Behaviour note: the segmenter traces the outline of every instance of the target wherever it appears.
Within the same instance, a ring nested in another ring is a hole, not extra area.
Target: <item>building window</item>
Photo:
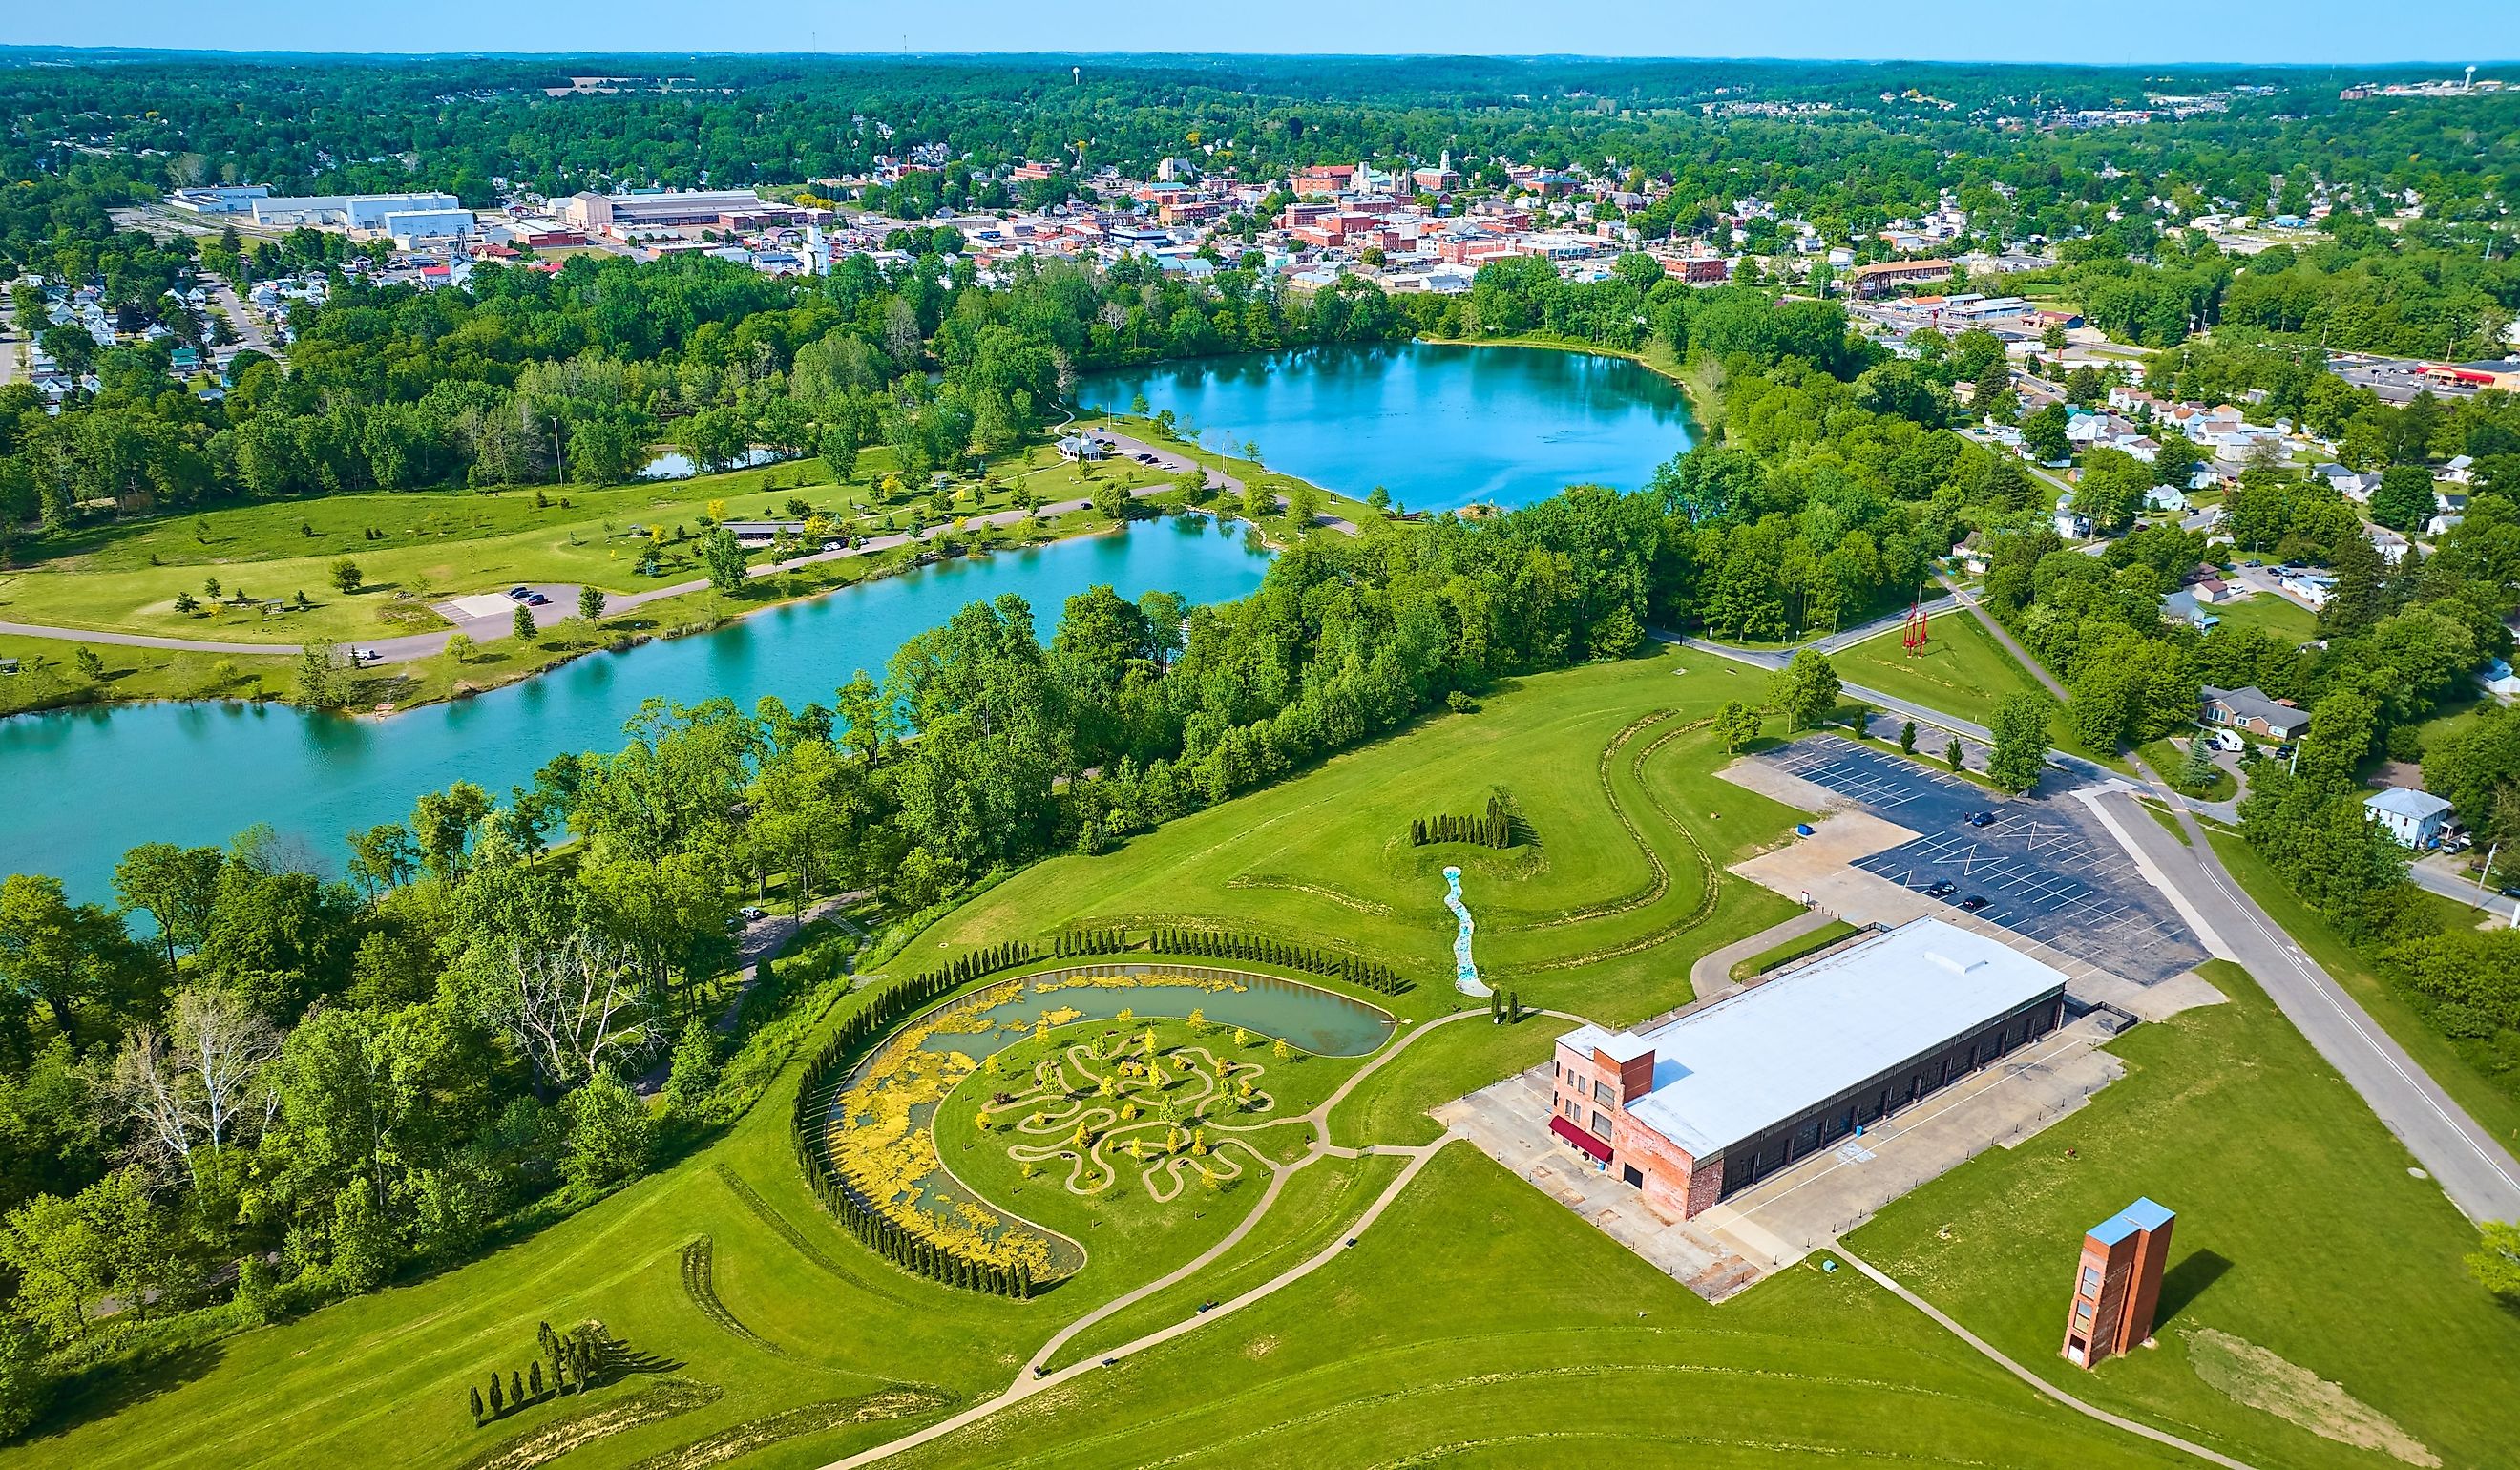
[[[2082,1289],[2085,1294],[2096,1294],[2102,1279],[2102,1271],[2096,1267],[2086,1266],[2082,1273]]]
[[[1597,1109],[1593,1115],[1593,1132],[1601,1136],[1606,1137],[1610,1135],[1612,1126],[1608,1117]]]
[[[1606,1082],[1596,1080],[1593,1085],[1595,1099],[1602,1103],[1612,1103],[1615,1099],[1612,1090]]]

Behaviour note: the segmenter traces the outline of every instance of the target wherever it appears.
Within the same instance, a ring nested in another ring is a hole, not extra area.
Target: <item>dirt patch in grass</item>
[[[2408,1465],[2439,1467],[2442,1459],[2384,1414],[2356,1399],[2345,1389],[2247,1340],[2212,1328],[2186,1332],[2190,1365],[2204,1382],[2243,1405],[2267,1411],[2333,1442],[2382,1451]]]
[[[466,1463],[464,1470],[534,1470],[580,1447],[698,1408],[718,1399],[723,1392],[718,1386],[678,1379],[666,1379],[634,1395],[562,1417],[481,1453]]]
[[[936,1409],[951,1402],[950,1396],[931,1389],[898,1389],[848,1400],[809,1404],[735,1425],[687,1446],[641,1460],[632,1470],[706,1470],[760,1448],[791,1439],[851,1425],[903,1418]]]

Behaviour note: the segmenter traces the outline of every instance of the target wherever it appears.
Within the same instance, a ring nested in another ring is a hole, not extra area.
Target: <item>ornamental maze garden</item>
[[[1476,1149],[1448,1143],[1429,1110],[1548,1061],[1560,1020],[1503,1023],[1454,987],[1444,868],[1460,869],[1482,975],[1523,1005],[1624,1027],[1692,1001],[1691,962],[1802,911],[1728,869],[1787,837],[1803,814],[1730,782],[1712,716],[1764,682],[1683,654],[1540,677],[1102,852],[1036,863],[863,957],[860,977],[778,961],[815,988],[797,1061],[728,1133],[640,1182],[468,1265],[232,1338],[151,1394],[15,1451],[37,1470],[334,1462],[457,1470],[698,1470],[732,1460],[804,1470],[893,1443],[1037,1382],[1039,1390],[885,1462],[889,1466],[1415,1464],[1454,1447],[1502,1464],[1563,1458],[1554,1438],[1665,1463],[1676,1442],[1726,1465],[1898,1451],[1923,1461],[2055,1467],[2181,1462],[2037,1398],[1855,1271],[1795,1268],[1715,1308]],[[2181,1312],[2351,1386],[2452,1464],[2502,1463],[2510,1419],[2474,1365],[2506,1361],[2511,1324],[2475,1301],[2456,1265],[2475,1237],[2244,979],[2217,978],[2233,1000],[2119,1038],[2133,1072],[2027,1147],[1990,1152],[1912,1194],[1847,1242],[2027,1364],[2053,1358],[2057,1276],[2018,1240],[2078,1237],[2137,1176],[2179,1197],[2197,1245],[2247,1263]],[[2177,1337],[2074,1390],[2116,1411],[2211,1438],[2247,1464],[2347,1470],[2372,1460],[2203,1386]],[[537,1324],[600,1323],[622,1355],[599,1381],[533,1374]],[[2292,1291],[2349,1246],[2378,1292],[2426,1327],[2380,1342],[2355,1295]],[[2257,1151],[2316,1177],[2311,1193],[2270,1187]],[[1504,848],[1474,840],[1492,799],[1511,818]],[[1453,841],[1413,826],[1447,813],[1472,821]]]

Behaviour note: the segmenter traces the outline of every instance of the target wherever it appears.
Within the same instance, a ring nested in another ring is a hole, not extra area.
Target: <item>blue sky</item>
[[[0,43],[365,52],[822,51],[834,52],[1019,50],[1531,54],[2068,61],[2107,64],[2179,61],[2330,64],[2350,69],[2396,62],[2470,63],[2520,56],[2520,0],[2438,0],[2410,5],[2372,0],[1792,0],[1787,5],[1700,0],[1587,0],[1574,4],[1507,0],[1282,1],[1224,5],[1167,0],[743,0],[732,5],[681,0],[421,0],[380,4],[320,0],[22,0],[0,8]]]

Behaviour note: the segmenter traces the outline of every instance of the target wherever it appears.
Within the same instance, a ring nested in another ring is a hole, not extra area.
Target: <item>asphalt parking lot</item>
[[[2088,807],[2059,795],[2008,800],[1954,777],[1830,735],[1800,740],[1759,759],[1846,797],[1884,819],[1921,833],[1915,839],[1859,860],[1855,867],[1922,893],[1940,881],[1957,885],[1945,902],[1983,898],[1977,916],[2146,986],[2191,968],[2209,956],[2165,897],[2149,882]],[[1964,818],[1984,810],[1998,819],[1987,827],[1966,826]]]

